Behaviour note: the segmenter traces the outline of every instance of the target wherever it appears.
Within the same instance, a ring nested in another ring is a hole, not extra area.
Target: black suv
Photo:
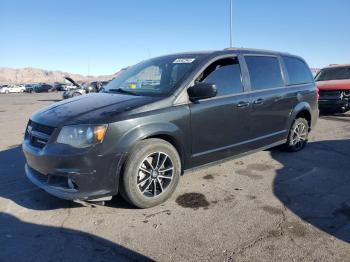
[[[34,88],[34,92],[39,93],[45,92],[49,92],[54,91],[54,87],[52,85],[46,84],[37,84]]]
[[[318,117],[317,90],[311,72],[304,60],[299,57],[278,52],[244,49],[228,49],[221,51],[175,54],[147,60],[131,67],[109,83],[101,92],[73,98],[56,103],[33,114],[26,129],[23,145],[23,149],[27,162],[25,166],[26,175],[35,184],[55,196],[71,200],[106,200],[120,192],[125,199],[138,207],[145,208],[160,204],[174,192],[181,174],[194,168],[280,145],[291,151],[299,151],[306,145],[309,131],[315,124]]]

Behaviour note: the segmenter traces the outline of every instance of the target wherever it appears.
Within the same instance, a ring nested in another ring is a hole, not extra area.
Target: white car
[[[1,87],[0,92],[1,93],[22,93],[26,90],[24,85],[16,85],[12,86],[5,86]]]

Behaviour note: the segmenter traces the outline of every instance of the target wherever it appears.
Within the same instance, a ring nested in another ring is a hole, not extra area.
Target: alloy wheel
[[[174,166],[172,161],[170,157],[166,153],[162,152],[154,152],[146,157],[142,162],[138,170],[137,180],[137,184],[138,188],[143,195],[147,197],[156,197],[165,192],[169,186],[173,178],[174,172]]]
[[[292,132],[292,136],[291,143],[296,149],[299,149],[303,147],[306,142],[307,138],[308,132],[306,125],[303,123],[298,123],[295,127]]]

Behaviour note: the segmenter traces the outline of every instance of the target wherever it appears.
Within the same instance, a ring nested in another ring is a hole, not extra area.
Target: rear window
[[[264,89],[281,87],[284,86],[284,82],[282,76],[280,65],[277,57],[263,56],[246,56],[245,58],[249,73],[250,77],[252,91],[260,90]]]
[[[304,84],[313,82],[312,74],[311,74],[310,70],[306,64],[301,60],[297,58],[284,56],[283,59],[284,62],[288,73],[289,79],[289,84],[291,85]]]
[[[321,70],[317,75],[315,79],[317,81],[339,80],[350,79],[350,67],[337,67],[333,68],[326,68]]]

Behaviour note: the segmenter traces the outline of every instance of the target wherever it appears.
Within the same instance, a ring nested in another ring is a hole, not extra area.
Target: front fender
[[[129,152],[132,147],[136,142],[144,139],[149,137],[160,136],[165,136],[169,137],[176,143],[177,147],[179,146],[182,152],[182,147],[179,141],[183,141],[183,132],[176,125],[172,123],[168,123],[154,122],[155,123],[150,123],[142,125],[137,126],[126,133],[118,140],[117,145],[118,151],[123,150],[121,151],[125,153]],[[179,154],[183,154],[180,151]]]

